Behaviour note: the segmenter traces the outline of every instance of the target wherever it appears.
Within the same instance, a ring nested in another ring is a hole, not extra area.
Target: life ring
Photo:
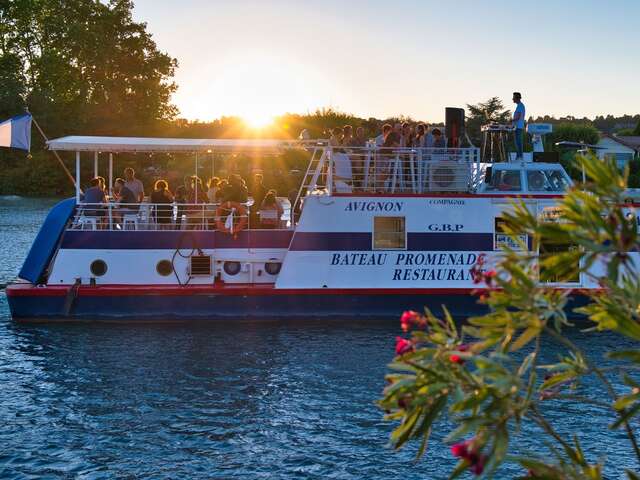
[[[244,205],[240,203],[231,201],[228,201],[223,203],[217,208],[215,213],[216,223],[216,229],[223,232],[236,234],[246,228],[248,220],[247,211]],[[234,224],[232,229],[226,227],[226,220],[231,211],[234,211]]]

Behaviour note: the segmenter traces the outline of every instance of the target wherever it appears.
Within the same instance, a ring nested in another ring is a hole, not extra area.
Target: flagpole
[[[65,172],[67,176],[72,183],[75,189],[76,185],[76,181],[64,163],[59,155],[56,150],[51,150],[54,155]],[[47,137],[41,128],[36,120],[32,114],[32,120],[37,129],[45,141],[45,143],[49,141]],[[82,190],[79,191],[82,192]]]

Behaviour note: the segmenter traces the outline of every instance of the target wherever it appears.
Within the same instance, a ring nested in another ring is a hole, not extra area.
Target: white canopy
[[[294,146],[299,142],[292,141],[261,139],[199,139],[177,138],[127,137],[92,136],[68,136],[47,141],[49,150],[66,151],[84,151],[117,153],[122,152],[206,152],[210,150],[218,151],[277,150]]]

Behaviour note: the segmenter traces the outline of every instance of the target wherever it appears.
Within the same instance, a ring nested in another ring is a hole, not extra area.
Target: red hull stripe
[[[180,296],[203,295],[251,296],[272,295],[403,295],[438,295],[449,294],[467,295],[479,290],[470,288],[395,288],[363,289],[349,288],[277,289],[272,285],[192,285],[183,287],[171,285],[101,285],[97,286],[81,285],[78,289],[78,296],[140,296],[157,295]],[[22,296],[32,297],[49,296],[66,296],[72,286],[66,285],[60,285],[37,287],[26,284],[7,285],[6,291],[7,295],[15,297]]]
[[[219,295],[228,296],[244,296],[295,295],[299,296],[312,295],[466,295],[481,293],[484,289],[470,288],[325,288],[301,289],[276,289],[272,284],[266,285],[230,285],[191,285],[182,287],[171,285],[100,285],[96,286],[82,285],[78,288],[78,296],[103,296],[107,297],[132,296],[153,296],[158,295],[165,296]],[[17,297],[66,296],[72,286],[66,285],[59,285],[39,287],[28,284],[13,284],[6,287],[7,296]],[[586,289],[572,289],[571,293],[576,294],[586,293]],[[592,294],[595,290],[589,290]]]

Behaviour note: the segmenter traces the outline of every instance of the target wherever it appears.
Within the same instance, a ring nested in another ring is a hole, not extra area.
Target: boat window
[[[526,234],[520,235],[510,235],[505,232],[505,221],[500,217],[495,217],[494,250],[500,250],[504,246],[516,251],[523,250],[523,244],[527,250],[528,248],[528,237]]]
[[[406,249],[406,240],[405,217],[379,217],[374,217],[373,242],[373,249]]]
[[[486,191],[520,191],[522,190],[520,170],[496,170],[494,169],[491,176],[491,182],[486,187]]]
[[[526,172],[527,180],[528,190],[535,192],[561,192],[565,190],[569,187],[568,181],[561,170],[529,170]]]

